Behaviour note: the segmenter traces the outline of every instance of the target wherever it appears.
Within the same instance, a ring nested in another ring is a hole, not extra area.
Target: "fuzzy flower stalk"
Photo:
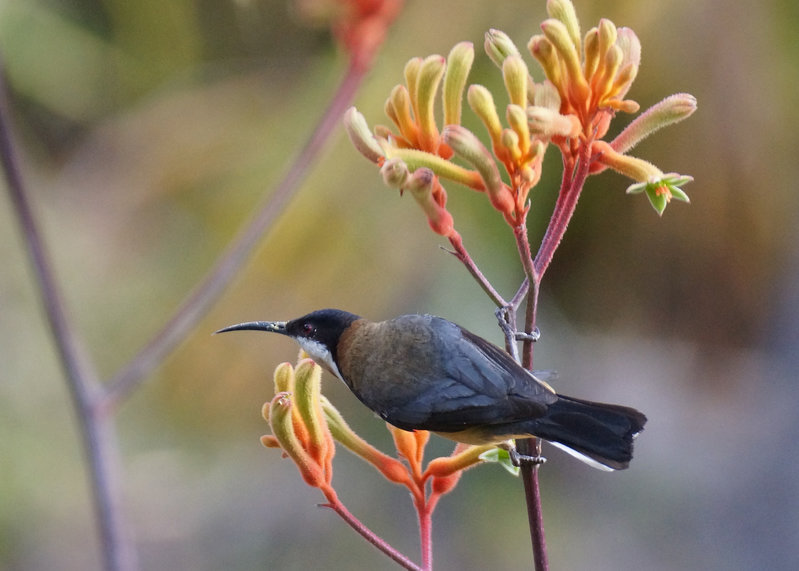
[[[432,570],[431,517],[439,499],[456,486],[464,470],[486,461],[497,461],[497,453],[490,453],[494,446],[474,446],[458,445],[450,456],[435,458],[424,467],[424,451],[430,434],[425,431],[407,432],[388,425],[397,451],[397,458],[383,453],[356,434],[349,426],[336,408],[321,393],[321,369],[315,362],[301,356],[295,368],[289,363],[281,363],[274,372],[275,397],[263,406],[262,415],[271,427],[272,434],[261,436],[261,443],[268,448],[278,448],[295,463],[303,479],[308,485],[319,489],[328,501],[321,506],[332,509],[360,535],[404,568],[415,570]],[[334,455],[336,441],[367,462],[389,481],[409,489],[418,516],[421,542],[422,565],[418,566],[391,546],[349,512],[339,498],[332,484]]]
[[[475,56],[473,43],[459,42],[446,57],[439,55],[413,58],[404,66],[404,81],[393,88],[384,106],[390,124],[371,127],[354,106],[347,111],[343,121],[354,147],[378,168],[386,186],[411,195],[421,208],[432,231],[450,240],[454,253],[496,305],[508,352],[518,358],[517,341],[524,341],[520,359],[523,366],[532,371],[532,343],[541,281],[574,213],[580,195],[588,177],[610,168],[631,180],[627,194],[645,194],[659,216],[672,199],[689,202],[683,188],[693,177],[663,170],[648,161],[629,153],[645,138],[692,115],[698,106],[694,97],[684,92],[669,96],[638,115],[640,104],[627,97],[641,65],[641,44],[635,33],[604,18],[583,34],[571,0],[547,0],[548,17],[526,44],[526,57],[504,31],[490,30],[485,34],[484,51],[501,73],[504,89],[498,94],[479,84],[468,85],[468,78]],[[526,279],[507,301],[481,272],[466,249],[449,209],[447,187],[453,185],[482,194],[510,227]],[[563,167],[559,192],[546,230],[536,251],[529,244],[526,222],[534,197],[532,191],[541,179],[544,153],[552,146],[561,154]],[[528,506],[536,570],[547,569],[536,465],[522,469]],[[606,140],[612,120],[619,114],[637,115],[614,139]],[[482,125],[479,135],[462,124],[464,102]],[[516,443],[522,454],[537,455],[540,445],[531,439]],[[543,79],[536,82],[525,61],[531,57],[541,69]],[[525,306],[523,332],[517,332],[516,313]]]

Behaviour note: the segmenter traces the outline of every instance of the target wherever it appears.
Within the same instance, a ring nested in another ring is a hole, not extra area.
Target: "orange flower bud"
[[[664,175],[656,166],[642,159],[622,154],[617,152],[607,143],[603,141],[594,142],[593,150],[598,156],[597,161],[601,164],[610,168],[632,179],[637,182],[646,182],[660,178]]]
[[[435,97],[445,70],[446,61],[442,56],[434,55],[425,59],[419,69],[415,95],[415,105],[414,109],[420,129],[420,146],[422,150],[433,152],[437,151],[439,134],[435,121],[434,109]]]
[[[325,475],[320,465],[308,454],[295,434],[292,410],[293,408],[290,396],[286,393],[278,393],[272,401],[270,409],[270,424],[275,438],[281,447],[296,464],[303,478],[309,486],[319,487],[325,483]]]
[[[418,452],[419,448],[414,432],[405,431],[387,423],[387,427],[391,433],[398,453],[412,464],[416,463],[418,467]]]
[[[562,87],[563,79],[560,63],[555,49],[552,43],[543,35],[534,35],[530,40],[528,44],[528,49],[533,56],[539,63],[543,69],[548,80],[560,91]],[[560,93],[565,96],[565,92]]]
[[[433,189],[437,181],[433,172],[428,169],[418,169],[409,178],[405,188],[411,193],[426,214],[429,225],[434,232],[444,236],[449,236],[454,230],[454,222],[450,213],[434,197]]]
[[[531,145],[530,132],[524,107],[512,104],[507,106],[506,117],[508,123],[516,134],[518,138],[518,144],[519,150],[523,156],[527,156]]]
[[[468,446],[459,445],[451,456],[437,458],[432,460],[428,465],[425,472],[425,476],[442,477],[446,477],[457,472],[471,467],[481,462],[480,455],[496,447],[492,445]]]
[[[572,40],[566,27],[560,20],[549,18],[542,23],[541,28],[545,35],[557,52],[560,60],[567,72],[566,85],[562,86],[566,92],[576,101],[586,101],[589,92],[587,84],[581,68],[578,48]]]
[[[432,480],[431,487],[432,493],[439,495],[443,495],[451,491],[457,484],[463,472],[458,472],[446,477],[434,477]]]
[[[419,134],[419,130],[411,112],[411,97],[406,87],[402,85],[396,85],[392,91],[390,96],[385,105],[385,111],[395,124],[404,138],[411,144],[418,144]]]
[[[280,448],[280,445],[277,439],[272,435],[263,435],[260,439],[262,445],[268,448]]]

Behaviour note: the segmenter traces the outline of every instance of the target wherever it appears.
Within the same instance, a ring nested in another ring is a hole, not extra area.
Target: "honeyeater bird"
[[[410,314],[375,323],[348,312],[325,308],[290,321],[254,321],[231,326],[217,331],[254,330],[278,333],[293,338],[309,356],[345,383],[361,402],[387,422],[403,430],[428,430],[455,441],[471,444],[498,444],[510,449],[513,457],[517,457],[510,441],[517,438],[540,437],[595,467],[607,470],[626,469],[632,457],[633,439],[643,428],[647,418],[640,411],[624,406],[592,402],[557,394],[549,385],[521,366],[506,352],[488,341],[443,318],[429,315]]]

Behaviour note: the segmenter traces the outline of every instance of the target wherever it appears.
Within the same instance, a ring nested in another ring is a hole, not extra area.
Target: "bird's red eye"
[[[308,337],[312,336],[315,332],[315,328],[309,323],[305,323],[302,327],[302,332],[303,336]]]

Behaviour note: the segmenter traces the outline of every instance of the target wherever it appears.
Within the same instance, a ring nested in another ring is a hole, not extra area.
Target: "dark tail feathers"
[[[568,452],[576,452],[578,457],[586,457],[610,469],[624,469],[628,467],[633,454],[633,439],[642,429],[647,420],[645,415],[634,409],[623,406],[586,401],[559,395],[560,399],[550,406],[546,415],[536,420],[534,435],[566,448]]]

